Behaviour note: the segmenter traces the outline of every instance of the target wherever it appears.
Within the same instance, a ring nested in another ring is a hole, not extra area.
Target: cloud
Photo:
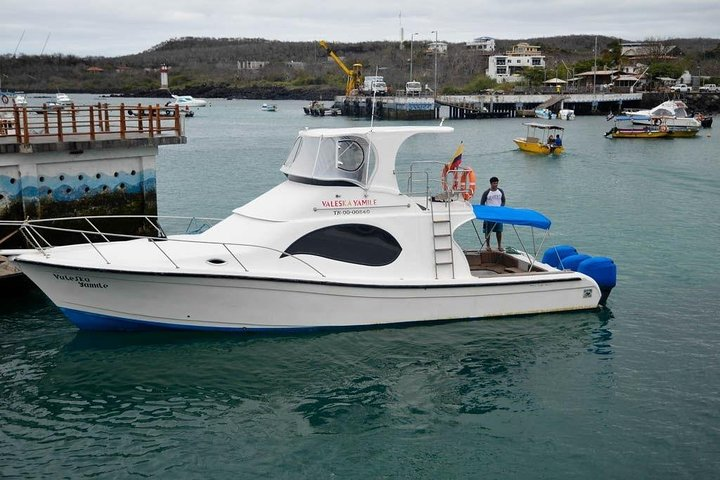
[[[609,0],[593,3],[576,0],[509,0],[502,2],[481,2],[466,0],[453,0],[441,3],[410,1],[365,0],[361,2],[323,2],[303,0],[243,1],[222,0],[203,2],[186,0],[122,1],[95,1],[3,0],[3,11],[12,13],[3,17],[3,27],[0,31],[0,53],[12,53],[39,54],[49,34],[45,53],[114,56],[140,52],[171,38],[188,36],[264,38],[287,41],[311,41],[323,38],[335,42],[353,42],[377,40],[399,40],[401,26],[407,39],[416,31],[420,40],[433,38],[431,31],[438,30],[440,39],[451,42],[465,42],[479,36],[489,36],[501,39],[519,39],[562,35],[593,34],[619,37],[626,40],[715,37],[720,19],[720,4],[715,0],[634,0]]]

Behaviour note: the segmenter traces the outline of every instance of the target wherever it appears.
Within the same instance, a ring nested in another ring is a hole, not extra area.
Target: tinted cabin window
[[[402,248],[395,238],[386,231],[370,225],[358,224],[347,224],[323,228],[309,233],[297,240],[286,249],[287,253],[292,255],[303,254],[313,255],[344,262],[369,266],[382,266],[390,264],[400,255]]]

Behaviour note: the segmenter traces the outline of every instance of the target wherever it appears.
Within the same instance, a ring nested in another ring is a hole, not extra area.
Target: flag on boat
[[[464,145],[462,141],[457,148],[450,161],[447,165],[447,170],[452,170],[457,169],[462,161],[462,155],[464,151]]]

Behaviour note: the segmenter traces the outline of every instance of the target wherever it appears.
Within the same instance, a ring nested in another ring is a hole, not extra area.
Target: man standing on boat
[[[480,203],[481,205],[496,206],[505,206],[506,198],[503,190],[499,188],[498,189],[499,179],[494,176],[490,178],[490,188],[483,192]],[[484,221],[483,224],[483,229],[485,236],[486,247],[489,252],[491,250],[490,241],[491,232],[496,232],[496,237],[499,251],[503,252],[502,241],[503,223]]]

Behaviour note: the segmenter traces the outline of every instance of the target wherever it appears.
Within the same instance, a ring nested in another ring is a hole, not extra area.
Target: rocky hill
[[[145,95],[156,91],[159,86],[159,66],[163,64],[170,66],[170,88],[173,92],[208,97],[259,98],[329,98],[343,92],[345,75],[316,42],[283,42],[260,39],[230,38],[198,38],[190,37],[170,40],[138,54],[119,57],[79,57],[63,55],[0,57],[0,71],[4,74],[3,85],[10,89],[32,92],[52,92],[56,91]],[[412,59],[414,80],[433,86],[436,73],[439,88],[449,93],[478,91],[493,84],[483,77],[488,59],[476,51],[468,50],[463,43],[449,43],[447,55],[439,55],[436,70],[434,55],[426,53],[426,42],[415,40]],[[363,63],[366,74],[380,68],[389,84],[402,86],[409,77],[410,44],[406,41],[403,49],[397,42],[332,43],[332,48],[349,64]],[[554,77],[558,69],[569,68],[576,72],[585,71],[594,60],[595,36],[574,35],[569,36],[507,40],[496,40],[497,51],[506,51],[521,40],[542,47],[548,70]],[[663,45],[674,45],[673,57],[651,58],[651,62],[673,72],[687,70],[720,78],[720,39],[662,39]],[[599,66],[613,62],[619,39],[597,36]],[[261,68],[249,70],[244,62],[263,62]]]

